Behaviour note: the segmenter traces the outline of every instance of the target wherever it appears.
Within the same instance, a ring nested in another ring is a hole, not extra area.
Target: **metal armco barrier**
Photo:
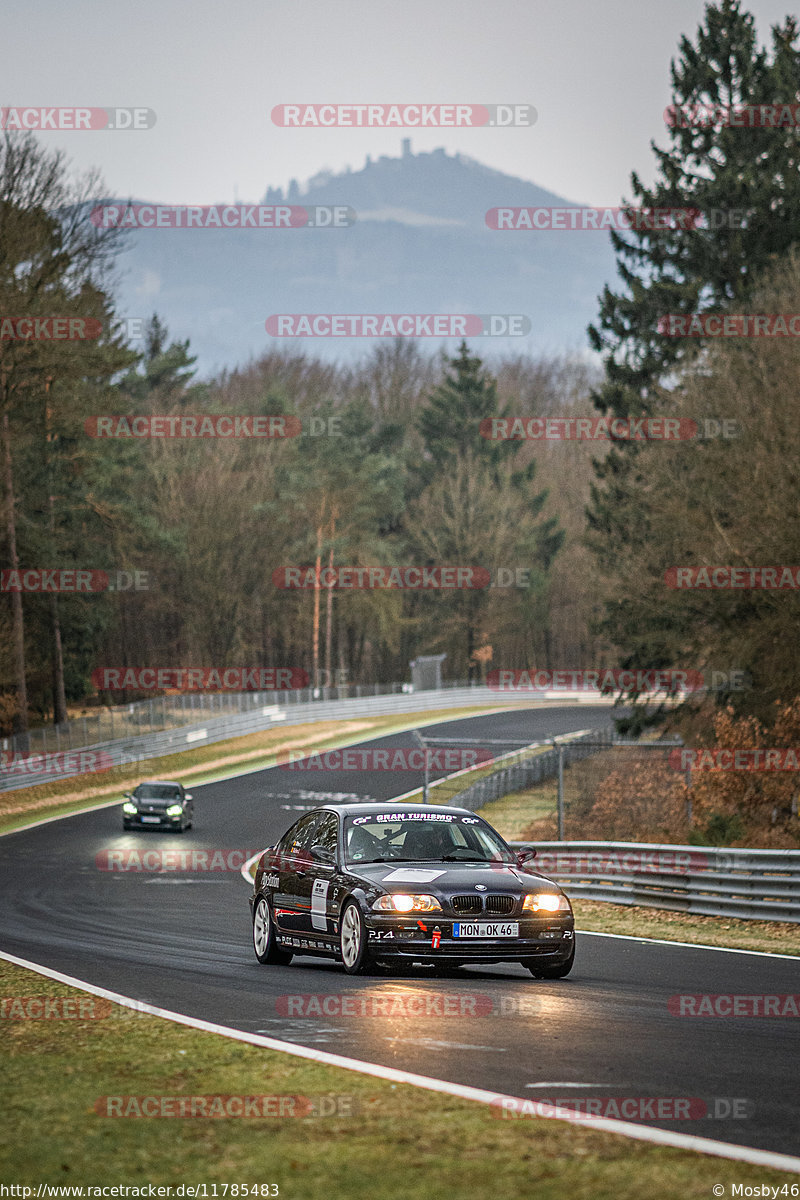
[[[681,845],[586,841],[510,843],[515,848],[533,847],[538,851],[533,867],[563,885],[568,894],[601,901],[709,915],[800,923],[800,850],[739,849]]]
[[[8,755],[28,755],[64,753],[76,749],[104,752],[111,757],[111,765],[125,765],[176,753],[192,746],[210,744],[269,729],[278,722],[288,725],[336,719],[398,714],[471,706],[513,708],[517,703],[546,705],[556,703],[604,705],[614,702],[595,691],[546,691],[517,696],[476,685],[444,687],[441,691],[404,692],[402,683],[359,688],[363,696],[331,699],[325,697],[337,688],[320,689],[321,699],[313,700],[311,690],[223,695],[166,697],[140,702],[131,708],[149,708],[158,720],[157,707],[164,701],[198,701],[199,711],[191,721],[192,708],[184,704],[179,710],[177,722],[160,731],[88,743],[76,740],[72,745],[62,734],[57,745],[54,728],[30,731],[26,751],[21,748],[20,737],[0,739],[0,748]],[[78,770],[10,771],[0,768],[0,793],[78,775]],[[201,705],[215,705],[210,711],[204,711]],[[236,705],[242,705],[245,711],[236,711]]]

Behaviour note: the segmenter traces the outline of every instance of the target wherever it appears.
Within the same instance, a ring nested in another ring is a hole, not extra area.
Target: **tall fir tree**
[[[736,0],[708,2],[694,42],[682,37],[679,58],[671,63],[672,103],[665,113],[670,143],[664,150],[651,143],[659,167],[655,184],[647,188],[635,173],[631,176],[632,210],[683,209],[701,215],[667,229],[631,229],[626,234],[611,233],[623,290],[604,289],[598,323],[588,328],[591,346],[605,356],[605,380],[593,394],[595,406],[607,414],[621,417],[670,412],[670,391],[703,352],[707,339],[671,337],[659,330],[666,315],[745,310],[763,271],[788,252],[800,236],[800,135],[791,106],[800,102],[800,55],[796,18],[772,27],[770,51],[759,47],[753,16]],[[614,589],[615,567],[622,548],[628,556],[646,548],[653,533],[648,507],[651,503],[635,443],[621,441],[595,467],[597,479],[588,512],[589,542]],[[671,652],[681,641],[675,629],[647,630],[629,621],[625,595],[616,596],[607,604],[601,632],[619,648],[623,666],[669,666]],[[766,105],[774,107],[777,114],[750,128],[703,115]],[[649,661],[632,661],[645,652]]]

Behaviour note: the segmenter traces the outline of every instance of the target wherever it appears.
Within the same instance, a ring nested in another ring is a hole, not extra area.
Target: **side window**
[[[332,855],[336,856],[338,841],[338,817],[333,813],[322,814],[314,830],[311,844],[319,845],[330,851]]]
[[[284,855],[295,855],[308,848],[313,827],[316,822],[317,814],[308,814],[299,820],[283,837],[278,846],[279,854]]]

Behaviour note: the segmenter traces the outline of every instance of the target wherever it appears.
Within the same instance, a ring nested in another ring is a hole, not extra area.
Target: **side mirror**
[[[520,866],[523,866],[527,863],[532,861],[537,855],[536,848],[529,848],[521,849],[516,851],[516,855],[517,861]]]
[[[313,860],[325,864],[332,865],[335,860],[334,854],[327,848],[318,844],[314,844],[310,850],[310,855]]]
[[[125,799],[133,801],[134,797],[133,797],[132,793],[124,793],[124,797]]]

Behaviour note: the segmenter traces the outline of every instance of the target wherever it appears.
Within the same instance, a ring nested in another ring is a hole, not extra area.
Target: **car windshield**
[[[175,785],[163,784],[140,784],[135,790],[133,794],[137,799],[150,800],[171,800],[180,799],[180,790]]]
[[[346,860],[353,863],[446,861],[487,863],[492,862],[512,863],[516,860],[494,831],[478,817],[422,811],[418,813],[388,814],[348,817],[345,823]]]

